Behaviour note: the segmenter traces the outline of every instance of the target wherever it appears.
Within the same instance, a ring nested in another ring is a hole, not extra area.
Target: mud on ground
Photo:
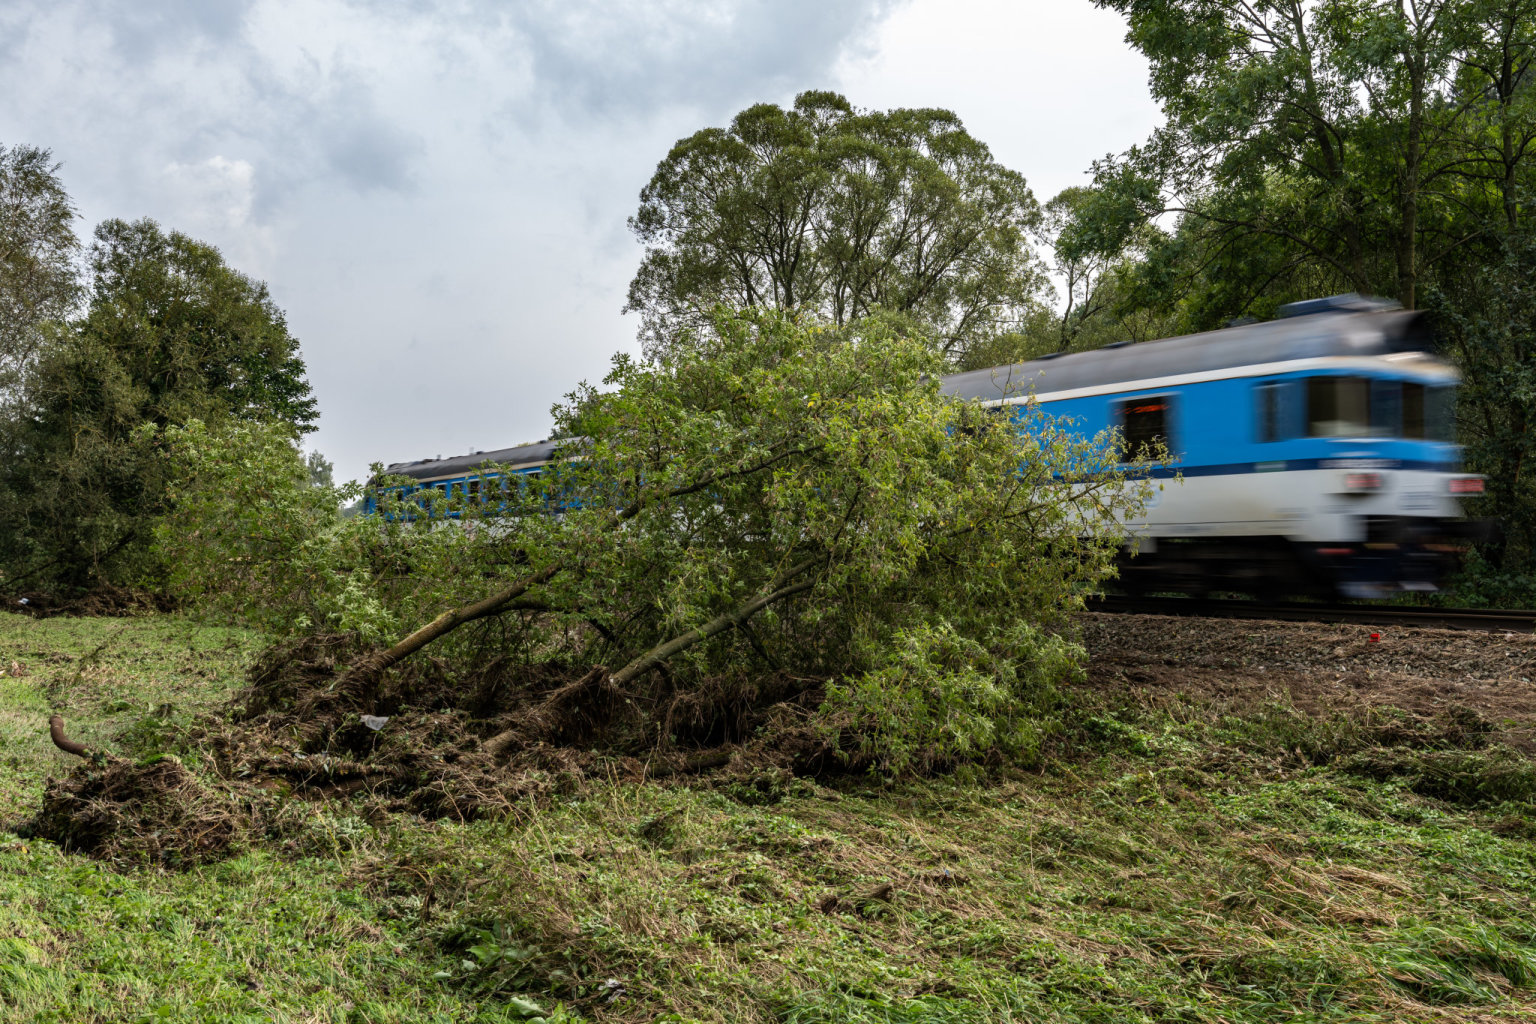
[[[1435,629],[1091,613],[1081,619],[1082,639],[1090,654],[1088,685],[1101,696],[1203,715],[1244,715],[1275,706],[1289,706],[1307,715],[1362,718],[1390,710],[1421,721],[1461,722],[1482,735],[1481,743],[1503,745],[1530,756],[1536,749],[1536,635]]]

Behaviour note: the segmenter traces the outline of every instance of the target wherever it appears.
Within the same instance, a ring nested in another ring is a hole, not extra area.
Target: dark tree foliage
[[[89,256],[91,291],[89,310],[74,332],[81,343],[69,351],[85,356],[72,374],[69,356],[54,365],[53,392],[62,397],[71,413],[90,417],[119,398],[128,398],[138,417],[160,425],[229,414],[239,419],[287,421],[303,432],[312,431],[317,412],[296,340],[289,334],[283,314],[264,285],[227,266],[218,250],[178,232],[165,233],[152,219],[131,222],[108,220],[97,228]],[[75,388],[98,373],[88,364],[105,358],[109,375],[121,377],[126,390],[112,398],[90,396],[90,388]]]
[[[625,312],[639,312],[648,355],[662,358],[685,339],[709,329],[711,310],[718,305],[809,311],[840,327],[878,310],[908,318],[953,358],[984,339],[1017,327],[1045,288],[1041,267],[1028,246],[1029,231],[1039,221],[1039,207],[1021,175],[999,165],[951,112],[933,109],[857,110],[841,95],[807,91],[788,110],[765,103],[739,113],[728,128],[704,129],[675,144],[644,189],[631,228],[647,249],[630,289]]]
[[[1437,313],[1450,352],[1465,372],[1458,427],[1470,464],[1487,475],[1488,501],[1499,513],[1501,532],[1485,554],[1493,567],[1509,572],[1528,572],[1536,559],[1536,414],[1536,235],[1508,236],[1495,254],[1428,293],[1428,306]]]
[[[1145,144],[1099,166],[1096,186],[1106,194],[1079,233],[1109,252],[1138,225],[1172,213],[1178,220],[1175,235],[1148,258],[1138,301],[1178,302],[1188,327],[1205,327],[1239,314],[1265,314],[1279,303],[1329,290],[1391,295],[1410,308],[1418,305],[1421,290],[1498,247],[1498,234],[1521,226],[1523,193],[1531,181],[1530,147],[1536,131],[1529,72],[1536,32],[1534,0],[1422,0],[1409,4],[1369,0],[1094,0],[1127,15],[1130,41],[1151,59],[1153,93],[1162,103],[1168,120]]]
[[[90,283],[88,308],[40,352],[26,380],[22,405],[12,426],[0,497],[8,529],[2,539],[9,585],[84,587],[104,583],[151,583],[159,570],[147,549],[150,522],[164,504],[166,481],[145,427],[227,419],[287,423],[296,433],[311,430],[317,413],[297,344],[264,286],[227,266],[217,249],[149,221],[106,221],[98,228],[88,255]]]

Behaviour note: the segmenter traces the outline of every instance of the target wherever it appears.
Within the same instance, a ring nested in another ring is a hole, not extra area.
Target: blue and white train
[[[1116,427],[1131,452],[1160,441],[1173,461],[1154,475],[1177,479],[1155,493],[1144,517],[1130,523],[1137,553],[1122,566],[1122,584],[1131,591],[1244,592],[1266,597],[1297,595],[1375,597],[1408,590],[1435,590],[1453,570],[1478,527],[1464,518],[1459,499],[1483,493],[1483,478],[1463,472],[1451,421],[1457,372],[1434,355],[1424,316],[1353,295],[1285,306],[1276,320],[1134,345],[1126,343],[947,377],[947,392],[1023,417],[1029,402],[1088,436]],[[559,441],[544,442],[451,458],[390,465],[386,473],[413,479],[415,488],[436,488],[445,496],[477,497],[488,463],[512,475],[536,473],[558,454]]]
[[[1002,408],[1037,401],[1043,413],[1070,419],[1085,434],[1118,427],[1129,450],[1161,440],[1174,462],[1156,475],[1182,479],[1157,491],[1144,518],[1132,524],[1139,553],[1122,568],[1122,584],[1134,591],[1241,591],[1267,597],[1298,595],[1377,597],[1401,591],[1437,589],[1480,527],[1463,519],[1460,498],[1483,493],[1483,478],[1462,472],[1461,451],[1453,440],[1454,369],[1434,356],[1424,315],[1353,295],[1284,306],[1276,320],[1130,346],[1118,345],[948,378],[951,393]]]

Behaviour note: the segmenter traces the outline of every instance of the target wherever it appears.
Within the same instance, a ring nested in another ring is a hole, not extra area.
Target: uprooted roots
[[[270,651],[251,669],[250,683],[227,722],[211,727],[199,741],[225,780],[259,780],[269,788],[309,795],[365,793],[393,808],[425,815],[470,818],[568,789],[600,764],[604,773],[663,776],[719,770],[820,772],[832,764],[828,749],[802,728],[806,710],[819,700],[820,680],[789,677],[718,680],[677,692],[665,674],[653,675],[644,691],[620,692],[604,666],[569,668],[492,660],[469,671],[428,655],[378,674],[347,671],[368,655],[350,636],[314,636]],[[782,745],[770,723],[791,727]]]
[[[268,652],[250,671],[251,684],[224,718],[206,720],[183,740],[202,762],[197,776],[171,755],[135,763],[73,742],[55,722],[56,744],[85,758],[65,779],[49,782],[41,811],[27,829],[68,849],[119,863],[185,867],[228,856],[254,836],[280,831],[292,802],[357,797],[376,809],[463,820],[504,812],[578,789],[588,776],[646,778],[710,772],[738,778],[821,771],[835,764],[825,741],[803,723],[819,695],[818,681],[777,677],[761,682],[715,680],[682,693],[670,692],[665,676],[645,693],[621,693],[602,665],[581,670],[520,666],[497,660],[468,673],[427,656],[360,682],[345,669],[367,653],[348,636],[318,636]]]

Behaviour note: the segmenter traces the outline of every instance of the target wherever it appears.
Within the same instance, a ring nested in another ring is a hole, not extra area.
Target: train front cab
[[[1428,356],[1412,353],[1378,359],[1379,366],[1306,374],[1259,384],[1255,409],[1256,445],[1285,453],[1285,470],[1315,475],[1315,505],[1289,539],[1307,578],[1340,597],[1364,598],[1438,589],[1459,566],[1462,556],[1484,525],[1465,519],[1460,500],[1483,493],[1483,478],[1463,472],[1461,449],[1454,442],[1455,371]]]
[[[1199,381],[1174,388],[1112,396],[1103,414],[1133,448],[1143,441],[1162,440],[1175,455],[1175,465],[1158,475],[1181,475],[1182,483],[1165,486],[1137,529],[1142,554],[1124,565],[1127,589],[1200,593],[1231,590],[1260,596],[1379,597],[1406,591],[1434,591],[1458,567],[1461,555],[1483,526],[1464,520],[1459,499],[1481,493],[1483,480],[1461,472],[1461,450],[1451,441],[1455,373],[1422,353],[1404,354],[1284,373]]]

